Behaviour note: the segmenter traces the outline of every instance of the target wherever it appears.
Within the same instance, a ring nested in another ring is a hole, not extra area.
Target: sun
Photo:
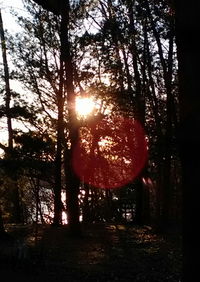
[[[85,117],[89,115],[93,111],[95,107],[95,103],[94,103],[93,99],[88,97],[86,98],[77,97],[76,100],[76,110],[77,114],[81,117]]]

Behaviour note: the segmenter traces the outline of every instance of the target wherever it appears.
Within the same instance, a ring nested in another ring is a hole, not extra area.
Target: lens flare
[[[113,117],[109,120],[102,120],[93,125],[88,132],[84,133],[84,137],[80,135],[80,141],[74,151],[73,162],[74,169],[79,178],[86,183],[98,188],[115,188],[122,187],[133,181],[139,174],[144,167],[146,163],[148,155],[147,142],[144,130],[140,123],[134,119],[130,119],[119,116],[117,117]]]

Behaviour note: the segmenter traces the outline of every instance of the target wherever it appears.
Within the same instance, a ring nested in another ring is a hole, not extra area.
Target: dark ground
[[[79,282],[93,281],[98,282],[120,281],[127,282],[131,281],[142,282],[181,282],[182,264],[181,235],[173,232],[167,236],[157,235],[150,226],[139,227],[131,225],[111,224],[95,224],[82,226],[82,238],[73,238],[68,235],[68,230],[65,226],[57,228],[48,226],[44,227],[40,226],[38,230],[38,239],[36,243],[32,227],[20,227],[12,226],[8,227],[9,233],[18,238],[23,237],[28,247],[27,257],[16,263],[1,263],[0,270],[0,278],[1,282],[8,281],[13,278],[18,281],[55,282]]]

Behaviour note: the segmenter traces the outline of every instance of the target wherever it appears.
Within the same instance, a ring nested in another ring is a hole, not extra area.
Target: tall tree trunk
[[[115,53],[115,58],[117,66],[115,73],[116,80],[118,80],[118,86],[121,92],[123,93],[124,89],[124,85],[123,70],[123,66],[120,55],[119,41],[118,38],[119,40],[120,29],[119,31],[117,20],[115,14],[113,10],[113,5],[112,0],[108,0],[108,11],[110,24],[112,41],[113,41],[114,45]]]
[[[51,1],[47,1],[35,0],[33,1],[43,6],[43,8],[48,10],[52,12],[57,15],[61,15],[61,62],[63,63],[65,75],[63,76],[65,81],[64,84],[64,89],[66,89],[67,93],[68,120],[69,138],[71,145],[68,153],[65,152],[65,171],[68,170],[67,177],[66,175],[68,185],[67,198],[68,218],[68,222],[71,232],[78,235],[80,231],[79,216],[79,205],[78,201],[79,187],[80,182],[75,173],[73,169],[72,161],[74,149],[78,141],[79,135],[79,129],[75,111],[75,97],[73,81],[73,69],[71,53],[70,54],[71,45],[69,39],[69,26],[70,4],[69,0]],[[58,210],[55,221],[59,220],[59,209],[60,202],[58,192],[56,202],[56,205],[58,206]],[[58,157],[58,168],[60,165],[60,157]],[[60,169],[57,173],[57,178],[59,173]],[[56,180],[60,181],[59,178]]]
[[[156,192],[156,212],[155,217],[156,225],[159,225],[160,220],[161,208],[161,194],[162,172],[162,168],[160,164],[162,163],[163,142],[163,135],[161,127],[161,119],[159,115],[159,107],[156,95],[155,85],[153,77],[152,60],[151,54],[150,54],[148,38],[147,39],[146,49],[147,55],[147,68],[149,84],[149,88],[148,95],[151,103],[155,121],[156,133],[158,137],[157,140],[156,146],[158,154],[156,159],[158,175],[157,179]]]
[[[144,127],[145,123],[145,104],[143,95],[141,78],[139,70],[138,61],[138,53],[135,36],[134,10],[134,1],[128,0],[127,1],[128,12],[129,20],[129,33],[131,38],[132,38],[130,46],[130,50],[132,55],[133,67],[134,71],[135,91],[135,96],[132,96],[133,101],[136,103],[136,117],[143,127]],[[139,176],[135,183],[136,191],[136,217],[135,219],[137,224],[143,224],[144,220],[144,208],[146,204],[145,202],[144,204],[144,190],[142,181],[143,173],[143,171]]]
[[[199,244],[199,232],[196,232],[195,227],[199,219],[200,210],[199,199],[197,195],[200,166],[200,139],[199,135],[200,127],[200,94],[199,71],[200,60],[198,35],[200,31],[199,24],[199,4],[195,1],[188,3],[184,1],[174,1],[175,5],[176,21],[176,38],[178,58],[179,68],[179,88],[180,110],[181,119],[179,131],[179,140],[183,179],[182,183],[183,193],[183,216],[184,220],[183,231],[183,243],[184,263],[183,267],[184,273],[184,281],[191,281],[191,273],[195,276],[199,271],[199,260],[196,259],[198,254]]]
[[[4,70],[5,90],[6,94],[5,95],[5,111],[7,120],[8,138],[8,145],[5,152],[6,154],[6,158],[8,158],[12,159],[13,143],[13,137],[12,120],[10,106],[11,99],[10,78],[8,65],[7,58],[7,52],[5,36],[2,17],[1,13],[1,9],[0,11],[0,32],[1,42],[2,54]],[[21,213],[20,204],[19,193],[19,189],[17,181],[17,178],[14,171],[14,173],[12,176],[13,182],[12,193],[13,211],[13,215],[12,215],[14,222],[18,222],[17,223],[21,222]]]
[[[173,114],[172,110],[173,102],[172,89],[173,55],[174,33],[174,26],[173,15],[171,18],[169,23],[170,27],[169,35],[169,41],[168,62],[164,57],[161,39],[156,27],[156,23],[152,15],[149,4],[149,1],[145,0],[145,4],[147,11],[148,16],[150,20],[153,33],[157,44],[159,57],[160,57],[160,61],[163,72],[163,76],[164,84],[167,96],[166,107],[166,118],[165,137],[164,135],[165,140],[165,144],[161,153],[161,158],[164,162],[163,163],[163,170],[160,183],[160,197],[161,203],[160,216],[159,223],[160,227],[165,229],[169,225],[170,221],[170,203],[172,194],[171,189],[171,170],[172,138],[172,120]]]
[[[64,123],[63,119],[64,103],[64,96],[63,92],[64,86],[64,68],[62,56],[61,54],[60,65],[60,82],[59,89],[57,95],[58,114],[57,123],[57,139],[56,146],[55,167],[55,176],[54,197],[54,214],[53,225],[58,226],[63,223],[62,222],[62,203],[61,199],[62,181],[61,182],[62,174],[62,156],[64,137]]]
[[[80,230],[79,215],[79,204],[78,199],[80,182],[77,176],[74,171],[73,166],[73,153],[79,139],[79,128],[75,110],[75,97],[73,81],[73,69],[71,51],[71,45],[69,39],[69,21],[70,5],[69,1],[62,1],[61,18],[61,57],[64,63],[66,76],[65,85],[67,93],[67,100],[69,133],[70,147],[68,154],[68,159],[64,159],[68,164],[68,173],[67,175],[69,187],[67,187],[68,192],[67,195],[68,221],[69,227],[72,234],[79,235]]]
[[[166,229],[171,223],[172,219],[170,216],[171,205],[172,197],[172,191],[171,172],[171,168],[172,162],[171,164],[172,146],[172,120],[173,116],[172,111],[173,99],[174,99],[172,95],[172,79],[173,67],[172,69],[173,63],[173,56],[174,34],[174,23],[171,19],[170,26],[169,51],[168,52],[168,67],[165,76],[165,84],[167,95],[166,107],[167,109],[166,131],[165,138],[165,145],[164,160],[165,160],[163,180],[163,209],[162,220],[165,225]]]
[[[7,59],[6,44],[4,30],[2,18],[1,13],[1,8],[0,10],[0,30],[1,42],[2,52],[4,71],[5,86],[6,94],[6,100],[5,98],[6,104],[6,115],[7,119],[8,137],[8,145],[9,153],[11,153],[13,148],[13,137],[12,122],[10,112],[11,91],[10,88],[10,80],[8,64]]]

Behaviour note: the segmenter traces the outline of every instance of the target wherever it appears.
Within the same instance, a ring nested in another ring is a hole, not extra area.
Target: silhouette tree
[[[0,11],[0,29],[1,45],[3,61],[4,70],[5,92],[5,106],[6,107],[2,108],[7,120],[8,138],[8,146],[6,147],[2,146],[1,148],[3,148],[5,153],[6,159],[12,159],[13,155],[13,135],[12,120],[11,103],[11,99],[10,78],[8,65],[7,58],[7,52],[6,41],[4,31],[3,22],[1,12],[1,8]],[[21,220],[20,216],[19,199],[19,188],[17,184],[16,179],[14,175],[12,175],[13,183],[12,192],[13,190],[12,197],[13,195],[12,200],[15,212],[13,215],[15,223],[16,222],[20,222]],[[1,218],[1,228],[2,226],[2,220]],[[2,213],[1,212],[0,217],[2,217]]]
[[[63,0],[57,0],[59,1],[51,0],[35,0],[33,1],[40,5],[45,9],[55,14],[56,15],[61,15],[63,6],[62,5]]]
[[[23,220],[21,205],[22,205],[20,193],[22,192],[19,185],[19,181],[22,173],[21,168],[25,169],[25,167],[30,165],[31,161],[29,160],[27,163],[28,155],[26,150],[19,150],[19,143],[20,135],[22,138],[21,130],[17,129],[13,130],[12,125],[12,121],[14,120],[18,122],[27,123],[32,126],[37,123],[36,120],[36,116],[39,112],[32,106],[30,107],[27,102],[24,101],[20,94],[16,93],[10,87],[10,79],[13,79],[14,75],[10,75],[8,68],[7,57],[7,53],[6,42],[11,47],[9,40],[5,41],[2,19],[1,20],[1,36],[3,59],[4,72],[4,76],[1,77],[4,82],[2,88],[2,92],[4,95],[3,100],[5,101],[5,105],[1,105],[0,110],[0,118],[7,118],[7,122],[8,140],[7,145],[0,144],[1,148],[4,152],[3,156],[0,160],[1,161],[2,177],[1,187],[2,189],[1,194],[3,195],[2,202],[5,200],[4,196],[9,198],[10,202],[9,205],[2,203],[3,205],[9,207],[7,211],[10,214],[9,219],[13,222],[22,222]],[[34,150],[34,145],[31,149],[31,144],[29,144],[29,152]],[[4,211],[3,206],[2,208],[2,214]],[[15,146],[12,144],[15,143]],[[28,135],[24,134],[28,137]]]
[[[66,159],[68,169],[66,178],[67,177],[69,185],[68,190],[68,204],[68,221],[71,232],[78,234],[80,229],[79,228],[79,206],[78,202],[79,186],[79,182],[78,178],[73,170],[72,163],[72,157],[73,151],[75,146],[78,141],[78,123],[76,118],[75,107],[75,98],[73,80],[73,66],[72,61],[71,48],[69,38],[69,26],[70,6],[70,2],[62,0],[58,3],[55,1],[34,1],[42,6],[46,9],[56,14],[61,14],[61,28],[60,32],[61,36],[61,47],[60,45],[61,53],[61,64],[63,64],[66,92],[67,90],[67,101],[69,124],[69,138],[71,145],[68,154],[64,155],[69,159]]]
[[[200,58],[198,49],[199,47],[198,35],[200,30],[199,25],[199,7],[197,3],[192,2],[187,5],[186,2],[172,1],[176,16],[176,39],[178,56],[179,70],[179,89],[180,111],[179,143],[180,147],[180,153],[182,165],[183,183],[183,230],[184,274],[184,281],[187,281],[191,279],[191,273],[197,273],[199,265],[199,261],[195,259],[196,255],[195,253],[199,246],[199,235],[195,232],[190,231],[194,229],[194,225],[199,219],[199,200],[196,196],[198,184],[200,165],[199,159],[200,159],[199,133],[200,127],[200,99],[199,68]]]

